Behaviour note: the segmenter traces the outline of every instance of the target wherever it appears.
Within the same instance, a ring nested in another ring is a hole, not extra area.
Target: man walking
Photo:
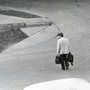
[[[64,33],[58,33],[57,35],[59,39],[58,38],[57,45],[57,55],[60,56],[61,60],[60,58],[61,62],[61,66],[62,70],[67,70],[69,68],[69,64],[67,58],[68,58],[68,54],[70,51],[69,41],[67,37],[66,39],[63,34]]]

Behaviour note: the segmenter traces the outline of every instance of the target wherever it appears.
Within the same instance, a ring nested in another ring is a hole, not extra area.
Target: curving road
[[[33,2],[33,3],[32,7],[26,8],[28,7],[21,7],[18,9],[23,9],[29,12],[46,17],[47,17],[52,21],[58,25],[64,33],[66,37],[67,37],[70,39],[71,43],[72,51],[75,57],[75,59],[74,66],[72,67],[67,71],[62,71],[59,65],[55,65],[54,61],[56,52],[56,44],[57,38],[47,41],[47,40],[55,35],[58,31],[56,27],[55,26],[51,26],[45,31],[39,33],[38,36],[36,33],[32,38],[32,40],[30,37],[19,43],[7,49],[7,50],[0,54],[0,89],[3,90],[23,90],[23,88],[29,85],[40,82],[53,80],[65,78],[77,78],[75,77],[86,79],[84,80],[90,81],[90,56],[90,30],[89,32],[90,26],[90,14],[89,10],[90,8],[90,4],[89,0],[84,1],[82,0],[81,0],[77,3],[73,1],[68,1],[68,2],[64,0],[65,1],[49,2]],[[31,31],[29,32],[27,27],[26,32],[25,29],[22,29],[23,33],[25,31],[26,34],[32,33]],[[39,30],[42,28],[38,29]],[[45,41],[47,42],[42,42]]]

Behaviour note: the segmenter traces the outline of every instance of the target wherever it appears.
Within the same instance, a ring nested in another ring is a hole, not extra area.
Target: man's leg
[[[63,55],[59,56],[61,57],[61,66],[62,70],[65,70],[65,64],[63,59]]]
[[[65,70],[65,65],[63,60],[61,63],[61,66],[62,70]]]
[[[64,57],[66,70],[69,68],[69,63],[67,58],[67,54],[65,54]]]
[[[69,69],[69,64],[67,60],[65,60],[65,64],[66,70]]]

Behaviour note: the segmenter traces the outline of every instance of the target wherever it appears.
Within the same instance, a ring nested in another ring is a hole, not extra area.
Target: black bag
[[[68,58],[68,62],[74,62],[74,57],[72,53],[70,52],[69,51]]]
[[[61,56],[56,56],[55,59],[55,63],[57,64],[61,64],[60,57]]]

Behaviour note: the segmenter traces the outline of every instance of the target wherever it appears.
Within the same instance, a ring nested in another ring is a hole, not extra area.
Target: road
[[[9,48],[2,53],[0,55],[0,60],[1,58],[0,65],[0,89],[3,90],[23,90],[23,88],[27,86],[35,83],[47,81],[60,79],[65,78],[72,78],[70,77],[77,78],[75,77],[86,79],[84,80],[90,81],[90,69],[89,71],[90,65],[90,54],[89,56],[90,50],[90,30],[89,32],[90,26],[90,11],[89,13],[90,6],[90,2],[86,0],[87,1],[79,1],[78,3],[72,2],[63,1],[57,2],[34,2],[32,7],[26,8],[28,7],[17,7],[17,9],[22,9],[29,12],[39,15],[44,16],[42,17],[47,17],[55,23],[60,27],[62,32],[64,32],[66,38],[67,36],[70,40],[72,49],[72,53],[74,54],[75,58],[74,66],[72,67],[67,71],[62,71],[59,65],[55,65],[54,61],[56,52],[56,44],[57,38],[55,38],[49,41],[47,36],[51,37],[54,36],[54,32],[56,35],[57,31],[55,27],[56,26],[52,26],[46,31],[45,31],[33,36],[32,39],[30,37],[19,43]],[[41,43],[41,41],[46,41],[48,42]],[[50,31],[51,32],[53,33],[50,34]],[[39,43],[40,41],[40,45]]]

